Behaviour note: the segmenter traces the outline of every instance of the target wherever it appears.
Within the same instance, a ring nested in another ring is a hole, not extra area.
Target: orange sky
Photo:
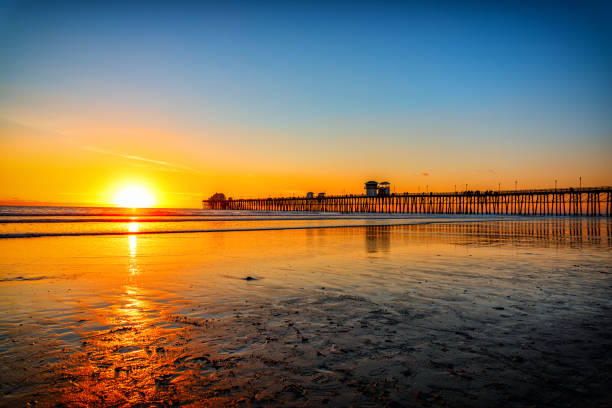
[[[453,191],[455,183],[458,189],[478,189],[497,188],[499,182],[503,188],[513,188],[515,179],[519,181],[519,188],[552,187],[557,176],[559,187],[577,185],[579,175],[583,177],[583,185],[610,185],[610,165],[605,154],[591,155],[587,149],[583,152],[565,152],[559,147],[545,155],[536,150],[526,149],[504,155],[504,144],[483,146],[478,151],[453,145],[453,150],[439,149],[424,141],[413,149],[400,143],[394,148],[393,143],[370,140],[369,136],[351,132],[352,142],[343,140],[343,134],[319,147],[282,139],[282,135],[250,132],[257,141],[245,146],[231,144],[236,132],[249,132],[241,129],[223,130],[211,129],[204,138],[199,139],[182,128],[174,132],[161,126],[139,127],[119,124],[117,128],[95,123],[80,123],[57,130],[43,130],[4,121],[0,126],[2,159],[0,165],[1,200],[6,203],[16,200],[95,205],[112,205],[115,192],[126,185],[138,185],[149,189],[155,197],[157,206],[197,207],[200,200],[218,191],[234,197],[265,197],[271,195],[302,195],[309,191],[343,194],[363,192],[363,182],[370,179],[391,181],[393,191]],[[490,155],[482,155],[484,146],[492,150]]]

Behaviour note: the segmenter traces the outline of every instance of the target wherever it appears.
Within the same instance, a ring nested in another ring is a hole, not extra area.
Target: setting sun
[[[134,208],[139,208],[150,207],[156,204],[153,194],[149,190],[144,187],[136,185],[124,186],[116,192],[113,200],[113,204],[123,207]]]

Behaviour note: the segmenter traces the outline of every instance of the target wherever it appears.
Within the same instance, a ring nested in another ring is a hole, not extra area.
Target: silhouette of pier
[[[242,210],[263,211],[298,212],[378,213],[421,214],[469,214],[559,216],[569,215],[578,216],[612,216],[612,187],[594,187],[550,189],[494,191],[471,191],[444,193],[407,193],[372,196],[360,195],[327,196],[321,197],[294,197],[235,199],[211,199],[202,201],[203,209],[238,211]]]

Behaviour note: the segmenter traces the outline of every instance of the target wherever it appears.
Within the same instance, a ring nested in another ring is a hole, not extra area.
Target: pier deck
[[[203,209],[224,210],[235,210],[306,212],[371,213],[432,214],[466,214],[539,215],[612,216],[612,187],[602,187],[498,191],[472,191],[445,193],[406,193],[383,196],[349,195],[320,197],[322,198],[293,197],[217,200],[202,200]]]

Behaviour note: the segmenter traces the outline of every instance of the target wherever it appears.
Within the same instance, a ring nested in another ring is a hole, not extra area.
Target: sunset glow
[[[137,185],[128,185],[117,191],[114,197],[113,204],[121,207],[134,208],[147,208],[155,205],[155,199],[152,193],[145,187]]]

